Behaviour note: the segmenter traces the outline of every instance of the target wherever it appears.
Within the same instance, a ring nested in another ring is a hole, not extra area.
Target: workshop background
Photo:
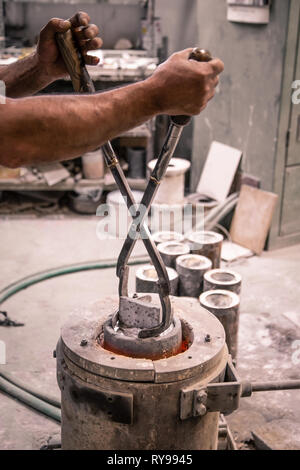
[[[205,213],[204,229],[223,235],[223,245],[217,262],[210,267],[233,271],[242,277],[239,313],[237,368],[241,380],[254,382],[299,380],[300,346],[300,249],[300,103],[291,97],[295,91],[292,84],[300,79],[300,5],[298,0],[249,1],[235,0],[135,0],[37,1],[14,0],[0,2],[0,65],[9,64],[34,50],[39,31],[53,17],[69,18],[77,10],[87,11],[99,28],[103,43],[100,67],[88,68],[98,92],[145,79],[173,52],[195,46],[207,49],[226,64],[215,98],[201,115],[194,117],[191,124],[185,127],[175,152],[174,171],[170,168],[165,183],[154,202],[163,221],[165,206],[193,204],[193,218],[199,207]],[[6,312],[0,327],[0,389],[5,374],[27,383],[42,393],[50,393],[60,400],[53,354],[63,324],[74,309],[83,308],[106,295],[118,295],[118,284],[115,268],[91,269],[90,263],[109,263],[117,258],[124,240],[110,238],[100,241],[96,233],[100,218],[96,216],[97,207],[106,201],[123,214],[125,209],[110,171],[105,167],[102,150],[98,150],[69,162],[12,170],[0,166],[0,257],[1,261],[0,310]],[[300,449],[300,390],[263,391],[241,400],[239,409],[228,416],[219,429],[219,448],[258,449]],[[11,395],[7,390],[0,392],[0,449],[36,449],[60,442],[60,425],[55,418],[46,416]],[[141,198],[150,174],[151,161],[157,157],[165,138],[169,124],[168,116],[161,116],[120,136],[112,142],[129,183],[137,198]],[[72,84],[69,78],[51,85],[40,93],[72,93]],[[132,256],[147,260],[147,254],[143,245],[139,240]],[[137,267],[131,267],[129,281],[130,292],[135,292]],[[175,270],[175,258],[164,256],[164,262]],[[190,246],[193,237],[183,233],[184,244]],[[35,283],[30,276],[43,277],[44,270],[46,281]],[[163,231],[165,226],[160,221],[151,232]],[[226,443],[222,442],[220,429],[226,428]],[[190,250],[192,254],[207,256],[202,250]],[[194,234],[199,230],[192,220]]]

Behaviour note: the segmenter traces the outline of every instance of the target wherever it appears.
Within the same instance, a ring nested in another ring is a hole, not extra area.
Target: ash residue
[[[269,331],[270,337],[272,341],[272,345],[271,346],[276,348],[279,352],[286,353],[288,347],[290,347],[293,342],[299,338],[295,331],[290,328],[283,328],[275,324],[269,324],[265,326]]]

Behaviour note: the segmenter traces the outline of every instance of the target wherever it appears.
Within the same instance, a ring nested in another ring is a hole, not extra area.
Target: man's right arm
[[[168,61],[158,67],[157,71],[147,80],[114,90],[94,95],[78,95],[46,96],[18,99],[7,99],[5,104],[0,105],[0,164],[10,167],[26,166],[39,163],[65,160],[77,157],[100,146],[107,141],[159,114],[177,114],[194,115],[199,113],[213,96],[218,82],[218,76],[223,70],[223,63],[218,58],[208,63],[199,63],[195,61],[188,61],[189,49],[173,55]]]

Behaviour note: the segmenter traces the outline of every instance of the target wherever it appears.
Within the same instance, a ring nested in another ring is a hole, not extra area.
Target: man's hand
[[[87,55],[88,51],[99,49],[102,45],[102,40],[98,37],[99,31],[98,27],[94,24],[90,24],[90,18],[88,14],[84,12],[78,12],[73,17],[68,20],[64,20],[56,18],[52,19],[42,30],[40,34],[37,50],[37,63],[41,73],[50,83],[67,75],[67,71],[57,45],[55,37],[56,33],[62,33],[72,28],[85,60],[86,64],[91,65],[98,65],[99,58]]]
[[[198,62],[194,60],[187,60],[192,50],[187,48],[186,50],[173,54],[169,59],[158,67],[153,76],[148,79],[154,87],[155,91],[154,96],[161,113],[172,115],[198,115],[206,106],[208,101],[212,99],[215,93],[215,89],[219,82],[219,75],[224,69],[224,63],[219,59],[214,59],[209,62]]]

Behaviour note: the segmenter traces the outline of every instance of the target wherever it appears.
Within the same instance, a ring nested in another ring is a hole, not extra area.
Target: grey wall
[[[197,45],[198,30],[197,25],[197,0],[156,0],[156,15],[161,18],[162,29],[163,35],[168,37],[168,51],[171,55],[173,52]],[[183,157],[191,160],[193,151],[193,125],[189,125],[185,129],[175,152],[175,156]]]
[[[161,18],[163,35],[169,37],[169,54],[188,47],[193,47],[197,38],[197,0],[156,0],[156,15]]]
[[[163,34],[169,37],[169,53],[196,45],[207,48],[216,56],[221,57],[225,64],[225,70],[221,78],[221,83],[216,97],[199,117],[194,119],[194,125],[187,128],[175,154],[190,158],[192,153],[193,167],[191,174],[191,190],[195,189],[212,140],[217,140],[241,149],[243,153],[242,167],[244,171],[260,178],[264,189],[272,190],[281,94],[281,89],[289,4],[289,0],[273,0],[270,23],[266,25],[253,25],[227,22],[227,0],[157,0],[157,15],[161,17]]]
[[[274,0],[271,15],[271,19],[268,25],[251,25],[226,22],[226,0],[199,0],[197,13],[199,45],[209,48],[214,55],[221,57],[225,64],[225,71],[222,76],[219,93],[202,115],[195,120],[193,158],[194,165],[193,180],[194,188],[198,179],[211,141],[216,140],[241,149],[243,153],[243,170],[262,179],[262,188],[272,190],[281,94],[282,77],[289,4],[289,0]]]

